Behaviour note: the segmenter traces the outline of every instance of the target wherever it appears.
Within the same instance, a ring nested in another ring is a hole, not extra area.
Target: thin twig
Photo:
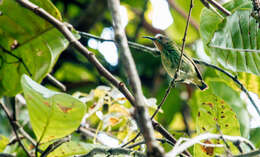
[[[26,154],[26,155],[30,157],[31,156],[30,154],[23,144],[18,134],[17,129],[19,127],[17,127],[15,122],[13,120],[9,112],[7,107],[0,101],[0,105],[1,107],[4,111],[11,125],[17,139],[19,144],[22,148]]]
[[[93,157],[97,154],[103,154],[107,156],[108,157],[108,156],[121,155],[125,155],[139,157],[146,157],[143,153],[136,151],[131,150],[122,148],[95,148],[91,150],[88,154],[80,156],[83,157]]]
[[[67,137],[63,138],[49,145],[41,155],[41,157],[45,157],[50,153],[52,152],[64,143],[69,142],[70,141],[70,137]]]
[[[260,149],[246,153],[237,155],[233,155],[233,157],[255,157],[260,155]]]
[[[190,6],[188,15],[185,29],[184,33],[182,46],[181,49],[181,53],[177,69],[174,76],[174,82],[175,80],[176,79],[177,79],[179,71],[181,67],[182,62],[182,58],[184,53],[185,44],[187,33],[188,28],[190,20],[191,13],[193,6],[193,0],[190,1]]]
[[[141,82],[136,69],[136,66],[129,48],[128,45],[127,40],[122,23],[119,10],[120,10],[120,1],[118,0],[108,0],[108,7],[112,15],[113,22],[113,26],[115,33],[115,40],[117,44],[118,49],[122,56],[123,62],[124,60],[123,65],[127,74],[129,78],[130,84],[133,90],[133,93],[136,101],[135,108],[133,116],[137,123],[138,127],[139,127],[144,138],[146,143],[147,149],[148,154],[155,157],[161,157],[163,156],[162,151],[161,151],[159,146],[155,141],[151,121],[150,121],[148,112],[144,105],[144,97],[143,95]]]
[[[168,2],[171,8],[177,12],[186,19],[188,18],[188,16],[183,9],[178,6],[175,1],[176,0],[168,0]],[[191,16],[190,18],[190,23],[198,32],[199,30],[199,25]]]
[[[209,67],[213,68],[221,72],[226,75],[230,78],[237,84],[239,85],[241,90],[245,93],[254,107],[260,117],[260,111],[252,97],[250,95],[248,91],[244,86],[237,78],[237,77],[234,76],[230,73],[224,70],[223,69],[216,66],[203,61],[197,60],[198,59],[193,59],[194,62],[198,64],[202,64]]]
[[[177,141],[166,129],[162,127],[163,126],[154,120],[152,122],[154,129],[160,133],[163,137],[170,141],[175,145],[177,142]],[[193,156],[186,150],[184,150],[183,153],[183,155],[190,157]]]
[[[126,148],[131,149],[135,147],[140,145],[145,144],[145,141],[141,141],[136,143],[135,143],[126,147]],[[175,146],[173,145],[175,144],[170,141],[166,139],[157,138],[156,140],[162,143],[167,143],[172,146]]]
[[[161,107],[164,103],[165,102],[167,97],[169,94],[171,89],[174,84],[174,80],[172,80],[168,87],[168,88],[165,93],[163,98],[159,105],[157,107],[155,111],[151,117],[150,119],[153,120],[153,119],[159,111]],[[122,148],[125,147],[131,143],[135,142],[137,138],[141,135],[139,131],[139,133],[137,135],[126,143],[121,146]]]
[[[230,16],[231,14],[229,11],[220,4],[214,0],[206,0],[210,3],[223,13],[227,16]]]
[[[59,88],[64,92],[66,92],[66,86],[64,85],[60,82],[54,77],[50,74],[46,74],[48,75],[46,76],[48,80],[52,83],[57,87]]]
[[[166,100],[166,99],[168,96],[172,87],[176,84],[175,83],[174,78],[169,85],[166,91],[162,100],[158,106],[157,107],[157,108],[151,117],[151,120],[153,120],[153,119],[159,111],[161,107],[164,103]]]
[[[134,42],[128,41],[128,43],[129,47],[130,47],[139,51],[146,52],[152,54],[154,56],[160,56],[160,52],[158,50],[157,52],[155,48],[148,47]],[[115,42],[115,40],[100,38],[102,37],[95,36],[95,35],[84,32],[82,32],[78,31],[78,32],[82,37],[90,39],[91,38],[101,41]]]
[[[225,138],[224,139],[223,134],[221,130],[219,125],[217,124],[216,123],[217,131],[218,129],[220,136],[221,134],[220,139],[223,140],[224,143],[226,147],[225,146],[226,152],[228,155],[229,156],[233,156],[231,150],[231,149]]]

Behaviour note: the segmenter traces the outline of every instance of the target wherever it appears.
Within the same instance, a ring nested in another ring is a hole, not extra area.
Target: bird
[[[161,34],[158,34],[154,36],[156,37],[145,36],[143,37],[152,40],[157,49],[160,51],[161,61],[164,68],[170,77],[173,78],[178,67],[179,61],[181,57],[181,51],[175,42],[171,40],[166,36]],[[202,76],[198,68],[192,59],[184,53],[183,52],[182,63],[179,72],[179,74],[177,78],[176,77],[176,82],[186,83],[187,84],[193,84],[196,86],[201,90],[205,90],[208,86],[207,85],[203,80]]]

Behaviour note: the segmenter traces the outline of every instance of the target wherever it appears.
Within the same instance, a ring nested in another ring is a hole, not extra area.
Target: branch
[[[80,156],[83,157],[93,157],[97,154],[105,154],[106,156],[121,155],[126,155],[133,156],[131,155],[138,157],[147,157],[144,154],[137,151],[133,151],[128,149],[118,148],[109,148],[111,149],[103,148],[95,148],[91,150],[88,154]]]
[[[149,53],[153,55],[154,56],[160,56],[160,52],[155,49],[156,48],[147,47],[145,46],[134,42],[128,41],[128,43],[129,47],[130,47],[137,50]],[[100,38],[102,37],[95,36],[95,35],[84,32],[82,32],[78,31],[79,34],[84,38],[90,39],[91,38],[101,41],[116,42],[115,40]]]
[[[47,79],[53,84],[57,87],[59,88],[64,92],[66,92],[66,86],[64,85],[60,82],[54,77],[50,74],[47,74]]]
[[[45,157],[50,153],[52,152],[64,143],[69,142],[70,141],[70,137],[67,137],[63,138],[49,145],[41,155],[41,157]]]
[[[168,0],[168,2],[171,8],[173,9],[186,19],[188,18],[188,16],[183,9],[178,6],[175,2],[175,0]],[[198,32],[199,30],[199,25],[191,16],[190,18],[190,23]]]
[[[131,54],[130,50],[128,46],[127,39],[122,24],[119,9],[120,11],[120,1],[118,0],[108,0],[108,7],[112,15],[113,22],[113,26],[115,33],[115,41],[116,41],[119,52],[122,54],[123,64],[129,78],[130,84],[133,90],[134,96],[136,101],[134,115],[133,115],[142,133],[145,140],[147,147],[147,153],[154,157],[162,157],[163,155],[161,151],[157,145],[156,146],[155,140],[153,135],[153,131],[151,121],[150,121],[148,112],[144,105],[145,105],[144,98],[142,91],[142,87],[140,79],[137,72],[135,63]]]
[[[214,0],[206,0],[210,3],[223,13],[227,16],[230,16],[232,14],[220,4]]]
[[[177,79],[179,71],[181,67],[183,54],[184,52],[185,43],[187,34],[187,32],[190,20],[191,13],[193,6],[193,0],[191,0],[190,3],[190,7],[187,19],[185,30],[183,38],[183,41],[181,49],[181,55],[179,60],[178,67],[176,71],[173,79],[175,83],[176,78]]]
[[[17,129],[18,128],[15,122],[14,120],[13,122],[13,120],[8,110],[8,109],[3,102],[0,101],[0,105],[1,107],[4,111],[10,123],[15,134],[16,138],[17,139],[19,144],[22,148],[26,154],[26,155],[30,157],[31,156],[30,154],[23,144],[18,134]]]
[[[94,53],[91,52],[78,41],[74,36],[67,26],[67,25],[58,20],[51,15],[43,9],[34,4],[27,0],[15,0],[23,6],[34,12],[36,14],[49,22],[61,32],[72,45],[94,65],[100,74],[106,78],[115,86],[122,92],[132,105],[135,105],[135,99],[127,88],[123,82],[121,82],[117,79],[106,69],[103,66],[97,59],[94,54]]]
[[[153,120],[152,123],[155,130],[159,132],[162,136],[170,141],[175,145],[177,142],[177,140],[164,128],[157,122]],[[186,157],[187,156],[191,157],[192,155],[186,150],[184,150],[183,153]]]
[[[172,146],[175,146],[173,145],[175,144],[170,141],[166,139],[157,138],[156,141],[158,141],[162,143],[167,143]],[[141,141],[136,143],[135,143],[126,147],[126,148],[131,149],[135,147],[140,145],[145,144],[145,141]]]
[[[206,133],[204,134],[200,134],[200,135],[193,138],[179,145],[176,144],[174,148],[168,153],[165,155],[168,157],[176,156],[182,152],[195,144],[200,143],[200,141],[204,140],[215,139],[220,139],[222,138],[229,141],[236,142],[244,143],[250,147],[250,148],[254,150],[255,148],[253,144],[248,140],[244,138],[239,136],[234,136],[222,135],[216,134]],[[180,143],[184,140],[182,139],[181,139],[177,142]]]

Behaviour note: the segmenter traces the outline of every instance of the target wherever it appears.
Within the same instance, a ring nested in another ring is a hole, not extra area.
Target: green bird
[[[154,44],[158,49],[160,51],[161,59],[163,66],[169,75],[170,77],[174,78],[175,73],[178,67],[179,62],[181,55],[181,51],[176,44],[176,43],[171,40],[167,37],[163,35],[159,34],[158,34],[154,37],[150,37],[146,36],[143,38],[147,38],[153,41]],[[203,90],[207,88],[207,86],[203,80],[200,72],[198,68],[191,58],[189,57],[185,54],[183,54],[181,67],[180,68],[179,75],[177,79],[176,78],[176,82],[183,82],[189,84],[193,84],[200,88],[202,90]]]

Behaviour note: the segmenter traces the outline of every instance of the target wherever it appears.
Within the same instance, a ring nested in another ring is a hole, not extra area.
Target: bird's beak
[[[147,36],[143,36],[143,38],[146,38],[154,41],[155,40],[157,39],[152,37]]]

